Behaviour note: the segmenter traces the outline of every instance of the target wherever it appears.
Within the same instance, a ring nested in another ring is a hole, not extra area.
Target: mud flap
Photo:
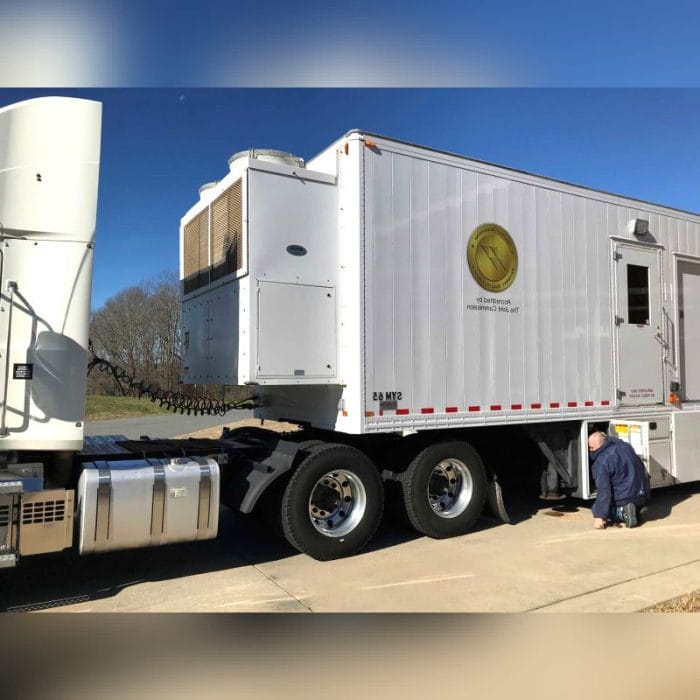
[[[251,512],[262,494],[274,480],[291,469],[294,463],[295,458],[300,448],[299,443],[294,443],[282,440],[278,440],[264,459],[260,457],[253,459],[241,460],[236,478],[232,481],[227,496],[226,505],[247,514]]]
[[[512,524],[505,507],[502,490],[495,474],[494,473],[492,480],[488,482],[487,501],[489,507],[493,515],[507,524]]]

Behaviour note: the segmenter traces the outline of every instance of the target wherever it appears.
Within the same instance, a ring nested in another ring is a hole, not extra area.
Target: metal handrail
[[[9,308],[7,332],[6,352],[5,359],[5,371],[3,392],[2,411],[0,417],[0,438],[9,435],[9,430],[6,426],[6,417],[8,393],[9,376],[11,341],[12,317],[14,302],[14,294],[18,287],[17,282],[13,281],[9,281],[7,287],[9,294]]]

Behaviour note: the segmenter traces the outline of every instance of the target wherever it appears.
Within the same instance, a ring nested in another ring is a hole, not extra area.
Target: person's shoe
[[[637,518],[638,522],[641,522],[646,520],[648,512],[648,509],[646,505],[642,506],[637,509]]]
[[[629,503],[623,506],[622,518],[624,523],[627,528],[637,527],[638,523],[635,503]]]

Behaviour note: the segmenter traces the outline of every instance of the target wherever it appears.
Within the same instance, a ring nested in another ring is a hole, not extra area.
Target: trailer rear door
[[[614,243],[614,259],[616,267],[616,316],[618,397],[621,405],[647,405],[663,403],[663,341],[661,326],[661,302],[660,249],[638,246],[632,244]]]
[[[679,261],[678,266],[679,326],[679,339],[681,382],[684,401],[700,401],[700,364],[697,359],[698,355],[697,350],[700,346],[700,263],[688,261]]]

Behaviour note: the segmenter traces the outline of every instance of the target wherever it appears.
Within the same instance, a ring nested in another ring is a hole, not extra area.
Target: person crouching
[[[643,464],[630,444],[597,431],[591,434],[588,439],[590,462],[597,490],[597,496],[592,506],[593,520],[593,528],[604,529],[609,523],[622,522],[629,528],[637,526],[640,508],[647,502],[650,494],[649,481]]]

